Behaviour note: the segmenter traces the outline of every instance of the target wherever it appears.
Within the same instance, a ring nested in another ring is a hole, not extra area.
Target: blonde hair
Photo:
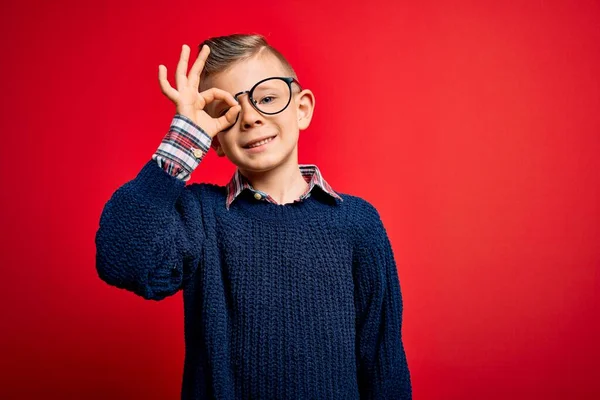
[[[205,78],[227,70],[237,63],[251,58],[257,56],[273,55],[280,62],[287,75],[297,79],[297,75],[288,60],[276,49],[269,44],[264,36],[257,34],[233,34],[225,36],[221,36],[209,38],[200,43],[198,47],[198,53],[206,43],[210,48],[210,52],[200,77],[201,86]]]

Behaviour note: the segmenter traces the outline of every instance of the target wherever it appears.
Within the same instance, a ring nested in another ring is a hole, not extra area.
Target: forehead
[[[209,77],[202,83],[203,90],[214,87],[224,90],[234,95],[239,92],[248,90],[255,84],[263,79],[274,76],[286,76],[287,74],[281,63],[276,57],[269,53],[265,53],[237,63],[232,66],[227,70]]]

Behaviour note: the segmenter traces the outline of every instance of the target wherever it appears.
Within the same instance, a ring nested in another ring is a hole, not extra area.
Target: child
[[[237,34],[206,40],[188,75],[189,47],[184,44],[175,76],[177,90],[169,85],[165,66],[159,66],[159,81],[163,93],[177,106],[169,132],[136,177],[116,190],[103,209],[96,237],[96,266],[100,278],[111,285],[131,291],[147,299],[159,300],[183,290],[185,351],[181,399],[411,399],[411,381],[401,336],[402,298],[392,248],[378,212],[369,202],[354,195],[334,192],[315,164],[298,164],[298,135],[310,125],[316,99],[310,89],[303,89],[288,61],[261,36]],[[185,184],[211,147],[238,167],[227,186],[204,183]]]

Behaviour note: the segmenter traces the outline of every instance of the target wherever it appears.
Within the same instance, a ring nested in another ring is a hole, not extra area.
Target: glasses
[[[249,90],[240,92],[234,95],[235,100],[239,103],[238,96],[248,92],[250,104],[259,112],[266,115],[272,115],[277,114],[285,110],[291,101],[292,93],[292,83],[296,83],[301,88],[300,84],[294,77],[269,77],[258,82]],[[220,111],[217,111],[218,118],[228,112],[230,106]],[[237,123],[240,113],[237,113],[235,122],[227,128],[221,131],[226,131],[230,129]]]

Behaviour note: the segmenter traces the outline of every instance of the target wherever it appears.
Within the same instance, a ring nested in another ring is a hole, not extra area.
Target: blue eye
[[[261,103],[263,103],[263,100],[268,99],[273,99],[276,97],[272,96],[268,96],[264,97],[262,100],[261,98]],[[265,103],[267,104],[271,103],[269,102]]]

